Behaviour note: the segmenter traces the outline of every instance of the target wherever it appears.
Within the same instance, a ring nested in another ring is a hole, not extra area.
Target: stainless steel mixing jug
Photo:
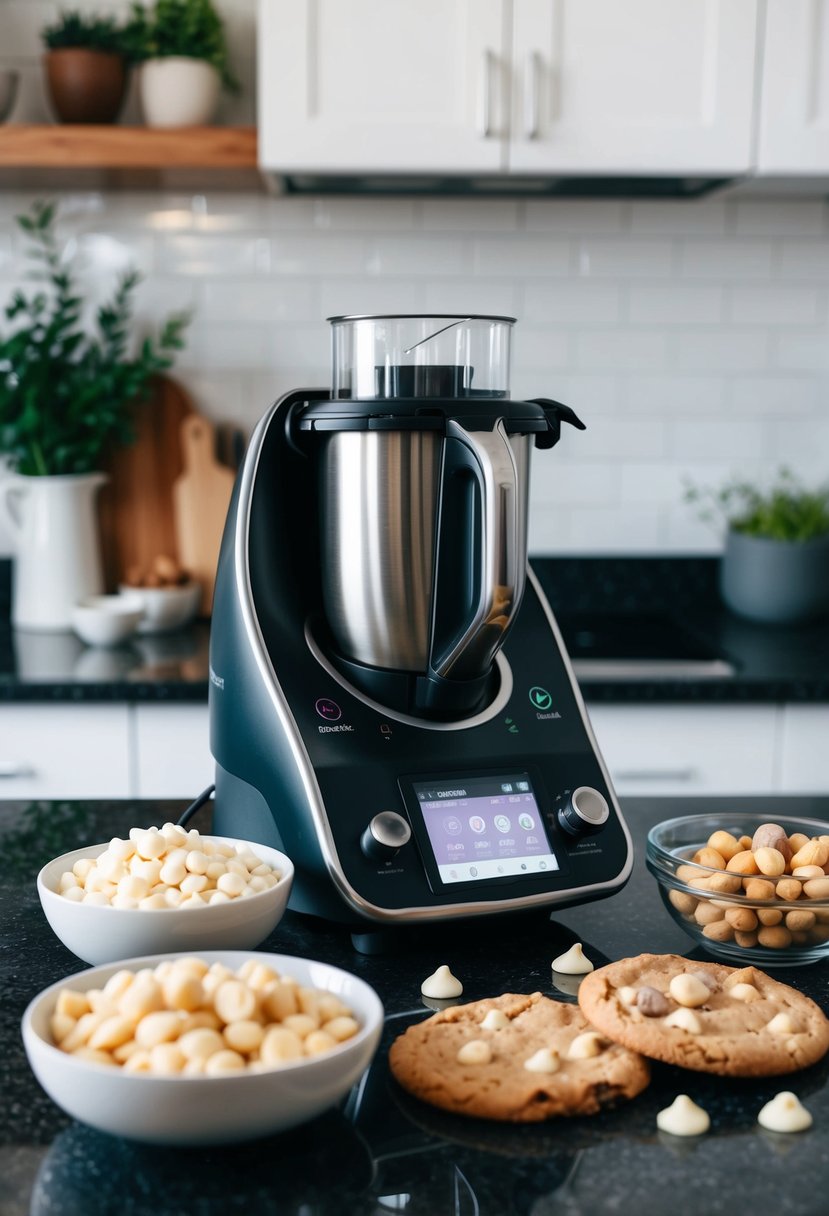
[[[438,713],[478,703],[494,659],[520,607],[526,576],[530,444],[553,426],[541,403],[509,400],[509,354],[513,318],[486,316],[358,316],[330,318],[333,337],[332,398],[313,407],[318,466],[323,609],[336,650],[360,683],[375,669],[431,680],[430,705]],[[458,688],[472,690],[469,696],[453,697]]]

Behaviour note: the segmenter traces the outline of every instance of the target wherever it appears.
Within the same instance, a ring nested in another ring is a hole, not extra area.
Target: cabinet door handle
[[[25,762],[0,759],[0,779],[6,778],[10,779],[19,777],[34,776],[35,772],[34,768],[29,764]]]
[[[539,91],[541,68],[541,58],[539,52],[534,50],[528,53],[525,76],[525,96],[524,100],[526,131],[526,139],[533,140],[540,137],[540,95]]]
[[[696,768],[691,767],[686,768],[670,769],[617,770],[612,776],[618,781],[668,781],[680,783],[691,783],[698,775]]]
[[[492,83],[494,59],[494,54],[490,49],[486,49],[483,54],[483,65],[481,77],[481,88],[479,102],[479,129],[483,138],[489,138],[493,135],[492,118]]]

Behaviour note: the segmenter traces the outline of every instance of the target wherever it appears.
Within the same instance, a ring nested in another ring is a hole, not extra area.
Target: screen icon
[[[469,870],[470,875],[474,878],[478,876],[478,872],[477,867],[471,866]]]
[[[525,781],[517,781],[516,784],[516,789],[520,792],[526,792],[530,790],[529,782]]]
[[[530,689],[529,698],[532,704],[537,710],[544,711],[549,710],[552,705],[552,696],[549,691],[540,686],[535,686]]]
[[[494,819],[495,826],[499,833],[505,835],[511,831],[511,820],[505,815],[496,815]]]
[[[505,782],[501,784],[501,791],[504,793],[511,793],[513,790],[513,783]]]
[[[483,833],[486,829],[486,821],[480,816],[474,815],[469,818],[468,822],[470,829],[477,834]]]
[[[526,831],[532,831],[535,826],[535,820],[528,812],[523,812],[519,815],[518,820],[520,827]]]
[[[462,824],[459,818],[455,816],[450,816],[443,821],[444,830],[451,835],[457,835],[461,833],[462,829]]]

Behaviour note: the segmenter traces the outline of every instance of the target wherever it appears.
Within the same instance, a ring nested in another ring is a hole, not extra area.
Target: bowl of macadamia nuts
[[[647,866],[658,882],[661,897],[669,913],[690,936],[713,955],[770,966],[816,962],[829,955],[829,824],[814,820],[783,817],[764,823],[755,815],[744,813],[727,815],[693,815],[664,821],[650,830],[647,843]]]
[[[164,950],[251,949],[263,942],[278,924],[286,906],[295,871],[289,858],[275,849],[244,840],[206,835],[168,822],[160,828],[132,828],[126,837],[78,849],[54,859],[41,869],[37,879],[38,892],[47,921],[63,944],[84,961],[95,964]]]
[[[129,597],[136,606],[140,606],[143,614],[136,629],[140,633],[160,633],[180,628],[194,619],[197,614],[202,596],[202,587],[169,556],[159,555],[147,568],[136,566],[129,569],[119,587],[120,595]]]
[[[374,989],[353,974],[323,963],[280,954],[215,951],[134,958],[74,974],[44,990],[31,1001],[22,1018],[22,1036],[33,1074],[53,1101],[72,1117],[108,1133],[152,1143],[191,1145],[228,1143],[275,1133],[313,1118],[343,1097],[372,1061],[382,1030],[384,1009]]]

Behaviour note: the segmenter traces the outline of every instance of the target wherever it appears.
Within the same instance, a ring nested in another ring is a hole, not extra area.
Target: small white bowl
[[[125,909],[73,901],[58,893],[60,876],[82,858],[96,858],[108,848],[108,842],[71,851],[47,863],[37,875],[37,888],[43,910],[52,929],[65,946],[84,961],[94,964],[165,950],[194,952],[206,949],[252,949],[266,939],[279,922],[284,913],[293,879],[294,866],[287,856],[276,850],[256,843],[207,835],[204,839],[243,845],[280,873],[280,879],[273,887],[247,898],[207,905],[203,908]]]
[[[143,607],[130,597],[122,595],[98,595],[77,601],[73,608],[71,617],[73,629],[84,642],[92,646],[116,646],[134,634],[143,616]]]
[[[125,598],[129,598],[140,604],[143,610],[143,616],[138,626],[138,633],[143,634],[160,633],[180,628],[191,621],[196,617],[202,597],[202,587],[198,582],[192,581],[180,586],[150,588],[121,585],[119,590]]]
[[[74,974],[44,990],[30,1002],[22,1018],[23,1043],[34,1074],[51,1099],[70,1116],[110,1134],[158,1144],[214,1144],[229,1143],[274,1133],[310,1120],[343,1097],[368,1066],[376,1050],[383,1026],[383,1007],[375,991],[358,977],[325,963],[285,955],[261,953],[252,957],[305,985],[334,993],[352,1010],[361,1027],[356,1035],[328,1052],[261,1072],[247,1071],[221,1077],[152,1076],[127,1073],[116,1067],[85,1060],[61,1051],[52,1042],[49,1025],[61,989],[68,987],[81,991],[100,987],[123,966],[133,970],[154,966],[173,955],[164,954],[126,960]],[[206,963],[220,962],[235,971],[252,956],[248,952],[199,952]]]

